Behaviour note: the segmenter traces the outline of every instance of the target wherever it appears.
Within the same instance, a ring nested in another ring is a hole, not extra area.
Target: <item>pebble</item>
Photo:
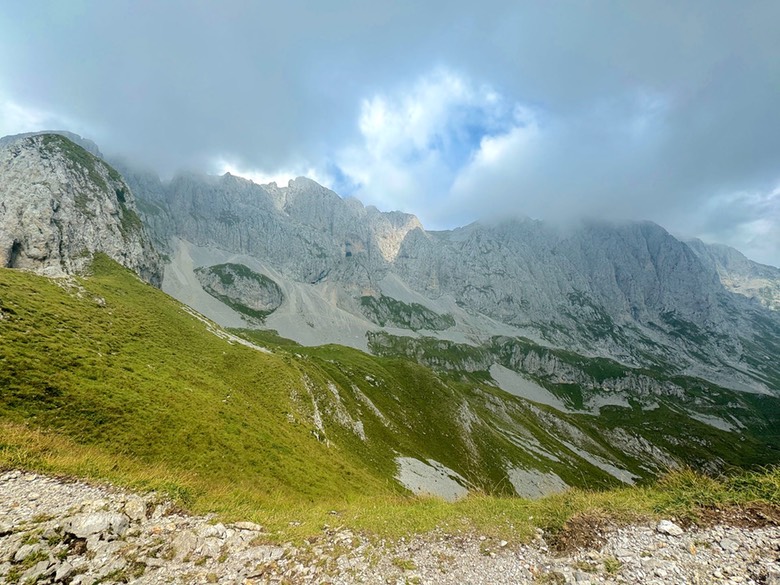
[[[249,522],[215,523],[212,517],[182,515],[170,502],[159,501],[153,494],[140,495],[12,470],[0,474],[0,583],[9,581],[80,585],[127,582],[142,585],[161,583],[240,583],[256,585],[285,583],[351,585],[359,583],[480,584],[531,584],[541,582],[580,585],[639,583],[650,585],[710,583],[780,584],[780,527],[753,529],[723,526],[685,531],[668,519],[653,525],[629,525],[606,534],[606,542],[597,549],[580,550],[560,556],[550,551],[541,531],[530,545],[518,545],[480,535],[427,534],[390,542],[373,542],[346,529],[325,527],[315,546],[256,544],[256,535],[263,533],[263,526]]]

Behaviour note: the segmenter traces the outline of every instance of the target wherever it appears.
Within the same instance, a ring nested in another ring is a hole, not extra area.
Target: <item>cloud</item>
[[[727,207],[708,208],[711,199],[742,193],[771,193],[780,180],[779,36],[780,6],[777,2],[712,0],[611,2],[539,2],[443,0],[373,3],[333,0],[323,7],[304,0],[256,2],[229,0],[218,3],[183,0],[151,2],[133,0],[9,2],[0,13],[0,134],[35,129],[50,124],[89,136],[107,153],[121,153],[166,175],[180,168],[218,170],[220,159],[234,169],[260,177],[316,170],[317,177],[342,194],[352,193],[381,207],[416,212],[428,226],[445,227],[477,219],[487,212],[557,219],[577,215],[654,220],[681,233],[698,224],[696,217],[726,212]],[[725,220],[722,233],[760,233],[765,224]],[[780,264],[780,245],[771,253]],[[750,236],[732,236],[747,245]]]
[[[77,123],[55,113],[20,104],[0,94],[0,127],[2,135],[6,135],[51,129],[74,129],[80,127]]]
[[[315,167],[300,166],[292,168],[285,168],[268,171],[261,169],[248,168],[236,162],[223,158],[215,158],[208,169],[208,174],[222,175],[226,173],[250,180],[257,184],[262,185],[274,182],[280,187],[287,186],[289,181],[301,176],[305,176],[323,185],[330,186],[332,181],[329,175],[322,175]]]
[[[694,219],[694,224],[690,227],[705,241],[723,243],[740,249],[750,258],[763,263],[778,266],[778,250],[780,250],[780,185],[767,192],[739,192],[719,195],[710,199]]]
[[[456,207],[473,214],[486,207],[501,213],[511,212],[546,219],[565,219],[584,216],[611,218],[645,217],[656,205],[657,199],[667,197],[651,174],[655,169],[654,162],[661,158],[667,133],[667,100],[660,96],[649,97],[646,91],[635,91],[619,96],[612,96],[574,114],[567,115],[545,112],[532,118],[533,122],[515,129],[505,135],[486,139],[479,154],[470,165],[463,169],[453,189]]]
[[[439,69],[421,76],[412,85],[363,99],[359,119],[360,136],[356,143],[339,150],[334,160],[337,167],[355,185],[351,193],[384,209],[414,209],[429,227],[450,227],[490,215],[511,213],[551,219],[559,219],[584,215],[614,218],[631,217],[640,204],[631,196],[632,182],[644,173],[639,166],[658,154],[663,145],[670,99],[663,94],[642,89],[601,101],[586,110],[567,117],[510,99],[487,84],[470,79],[460,72]],[[656,204],[648,197],[648,210]]]
[[[358,119],[359,137],[356,143],[339,149],[333,158],[333,164],[353,187],[350,194],[384,209],[411,209],[415,201],[426,200],[429,207],[446,204],[452,186],[463,169],[489,145],[489,140],[498,138],[529,122],[524,110],[485,84],[479,85],[452,70],[440,68],[417,78],[413,83],[390,92],[378,93],[362,100]],[[436,212],[422,210],[423,220],[437,217]]]

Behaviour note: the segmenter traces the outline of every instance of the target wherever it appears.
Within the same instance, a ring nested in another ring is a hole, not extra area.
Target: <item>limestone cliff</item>
[[[159,287],[162,279],[162,268],[158,254],[152,247],[137,212],[134,197],[129,187],[118,173],[99,158],[61,134],[45,133],[5,138],[0,146],[0,266],[33,270],[51,276],[79,273],[87,267],[94,253],[102,252],[139,274],[144,279]]]
[[[721,282],[728,290],[756,300],[768,308],[780,312],[780,269],[752,261],[736,250],[725,245],[713,244],[706,244],[700,240],[692,240],[687,242],[689,246],[703,262],[717,272]]]
[[[141,211],[160,241],[184,240],[191,252],[215,264],[234,261],[233,257],[274,279],[285,292],[285,300],[266,323],[287,337],[314,344],[337,342],[366,348],[366,333],[387,327],[413,334],[417,328],[436,330],[439,338],[462,343],[480,344],[495,335],[523,336],[550,347],[564,348],[586,356],[613,358],[624,364],[694,375],[735,388],[776,387],[780,370],[764,358],[779,346],[780,317],[724,286],[723,272],[686,244],[651,222],[612,223],[592,221],[561,228],[522,217],[492,224],[476,223],[449,231],[426,231],[414,216],[397,212],[385,213],[343,197],[303,177],[284,186],[256,184],[234,176],[181,175],[166,184],[131,175],[149,196]],[[419,307],[414,313],[448,316],[453,322],[429,324],[413,319],[390,319],[390,307]],[[380,311],[372,300],[385,299]]]

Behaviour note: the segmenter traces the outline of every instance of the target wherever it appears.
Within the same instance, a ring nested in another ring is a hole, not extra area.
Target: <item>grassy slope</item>
[[[472,488],[486,493],[512,495],[514,491],[506,476],[506,466],[511,465],[555,473],[569,484],[604,488],[619,485],[618,481],[573,453],[540,421],[539,408],[526,403],[476,379],[461,379],[440,374],[406,359],[372,356],[345,346],[293,347],[282,343],[275,350],[293,355],[306,365],[309,375],[323,387],[331,380],[338,388],[342,403],[362,420],[368,437],[374,439],[362,444],[348,435],[339,438],[346,448],[357,450],[364,454],[372,466],[381,466],[391,475],[395,465],[387,450],[423,460],[433,459],[458,472],[470,481]],[[534,453],[513,443],[512,437],[518,434],[535,442],[557,457],[559,461],[540,461]],[[262,331],[244,330],[240,334],[251,340],[266,343],[273,337]],[[358,391],[383,413],[385,421],[380,420],[361,402]],[[607,455],[630,461],[623,453],[610,453],[607,447]],[[605,445],[597,439],[591,443],[597,449],[605,449]],[[468,432],[462,423],[469,419]],[[543,414],[550,411],[544,407],[540,407]]]
[[[597,443],[603,443],[604,430],[624,429],[662,448],[688,464],[703,468],[717,457],[727,466],[748,467],[775,464],[780,461],[780,443],[777,430],[780,425],[780,397],[745,393],[726,389],[697,378],[665,374],[663,369],[631,368],[605,358],[588,358],[562,350],[545,348],[518,338],[494,338],[491,343],[478,347],[425,337],[417,338],[392,336],[386,333],[374,333],[368,340],[373,351],[383,355],[404,355],[437,369],[444,369],[475,380],[487,377],[487,369],[491,363],[497,362],[511,369],[517,369],[523,357],[533,353],[539,361],[550,359],[560,364],[562,369],[579,372],[586,384],[562,383],[565,374],[558,373],[548,376],[526,374],[574,409],[583,408],[584,392],[596,398],[600,395],[599,385],[608,380],[619,380],[626,377],[653,379],[662,387],[669,383],[680,390],[669,397],[661,393],[650,395],[628,391],[622,393],[631,406],[605,406],[597,416],[586,414],[560,415],[556,417],[573,425]],[[692,412],[729,419],[734,415],[744,425],[736,442],[734,434],[713,427],[691,417]],[[627,469],[641,476],[643,463],[613,449],[606,453],[608,459],[623,462]],[[654,408],[648,408],[647,403],[654,403]]]
[[[507,458],[518,464],[532,464],[532,455],[514,447],[505,433],[507,426],[520,426],[563,459],[549,469],[574,484],[579,476],[589,486],[607,487],[617,482],[568,452],[539,422],[531,407],[473,379],[447,379],[404,359],[378,358],[344,347],[301,348],[266,334],[254,334],[277,350],[272,355],[228,342],[209,332],[205,324],[181,309],[181,305],[104,257],[97,257],[91,277],[66,283],[16,271],[0,271],[0,464],[112,481],[120,484],[166,491],[195,511],[217,510],[227,517],[253,518],[286,536],[316,533],[336,509],[347,524],[391,535],[443,526],[449,530],[477,529],[520,538],[532,532],[528,517],[546,528],[558,529],[569,515],[589,509],[608,508],[626,515],[686,509],[703,498],[683,490],[621,489],[600,493],[577,491],[532,503],[518,498],[474,496],[456,505],[405,497],[392,480],[394,453],[436,459],[474,480],[484,492],[508,493],[502,470]],[[710,500],[777,499],[777,472],[749,476],[749,484],[775,486],[741,493],[724,484],[711,484]],[[464,407],[478,415],[470,437],[452,424]],[[368,441],[361,440],[351,424],[361,420]],[[314,402],[325,424],[321,430],[314,423]],[[365,396],[387,417],[381,420],[367,404]]]
[[[80,443],[193,473],[205,480],[233,480],[252,483],[259,492],[281,491],[301,497],[320,497],[336,493],[350,494],[386,490],[385,483],[348,453],[318,441],[303,416],[290,423],[286,414],[296,411],[289,392],[300,385],[300,373],[284,359],[225,341],[207,332],[203,323],[181,310],[179,303],[147,285],[105,258],[96,260],[93,276],[68,290],[63,284],[21,272],[2,270],[0,296],[5,318],[0,324],[0,415],[4,421],[30,424],[55,431]],[[95,299],[105,299],[105,307]]]

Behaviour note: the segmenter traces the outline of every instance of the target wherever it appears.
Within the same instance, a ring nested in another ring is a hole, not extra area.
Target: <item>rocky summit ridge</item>
[[[780,311],[780,269],[752,261],[736,250],[728,246],[717,244],[706,244],[700,240],[695,239],[687,242],[689,246],[699,257],[705,265],[716,270],[723,285],[729,290],[749,298],[758,300],[761,304],[775,311]]]
[[[141,200],[141,214],[156,240],[169,251],[170,263],[164,289],[224,325],[240,326],[246,318],[203,292],[193,270],[228,262],[241,264],[277,283],[284,301],[265,320],[265,326],[306,345],[335,342],[369,350],[371,334],[386,330],[397,336],[428,337],[477,347],[497,336],[523,337],[543,346],[570,350],[585,356],[613,359],[631,367],[650,367],[700,377],[733,388],[760,392],[777,391],[780,372],[767,358],[779,347],[780,315],[776,310],[780,271],[736,258],[737,252],[678,239],[653,222],[612,223],[589,220],[564,228],[526,218],[470,225],[448,231],[426,231],[415,216],[398,212],[385,213],[339,195],[306,178],[295,179],[287,186],[259,185],[235,176],[180,175],[165,183],[127,168],[124,173]],[[381,325],[365,308],[372,304],[382,304]],[[410,318],[411,306],[431,313],[435,318]],[[451,323],[446,327],[409,327],[409,323]],[[387,313],[391,305],[399,314],[397,319]]]

